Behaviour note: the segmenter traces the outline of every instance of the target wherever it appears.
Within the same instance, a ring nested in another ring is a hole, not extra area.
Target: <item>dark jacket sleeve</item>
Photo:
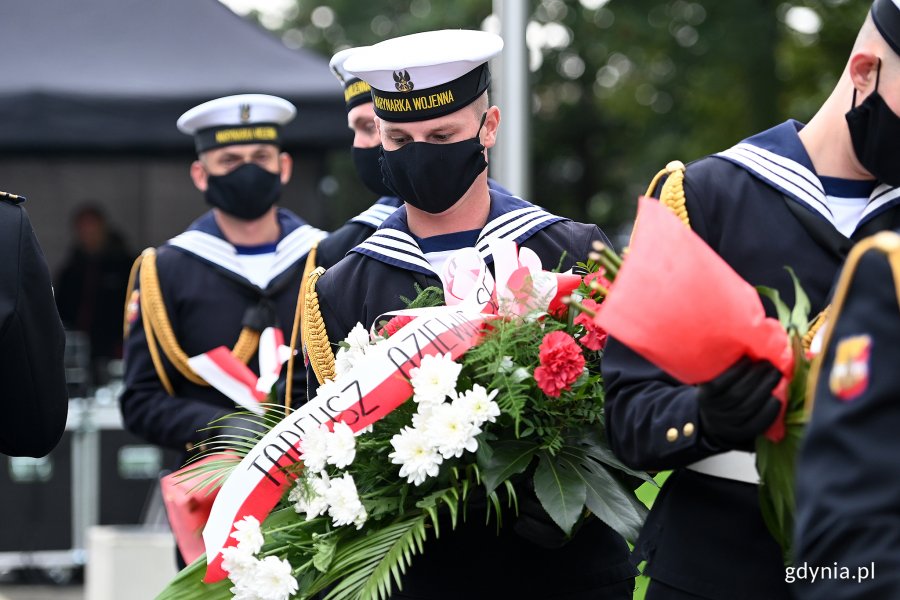
[[[21,207],[0,202],[0,239],[7,249],[3,259],[5,263],[0,310],[3,320],[0,330],[0,380],[3,386],[4,414],[0,421],[0,453],[38,457],[48,454],[61,438],[65,425],[68,406],[64,362],[65,337],[53,296],[48,268],[26,213]]]
[[[823,354],[815,392],[815,403],[797,463],[797,507],[795,549],[795,565],[846,567],[857,580],[824,577],[814,582],[797,579],[796,590],[798,599],[900,598],[900,470],[897,459],[900,454],[900,375],[897,368],[900,345],[900,308],[897,296],[897,281],[884,255],[870,250],[860,260],[840,314],[833,316],[833,331]],[[874,569],[864,580],[860,568]]]
[[[629,466],[636,469],[661,470],[682,467],[707,457],[719,451],[703,438],[699,420],[699,410],[696,387],[682,384],[611,337],[602,358],[602,370],[606,392],[606,413],[609,441],[615,453]],[[690,181],[685,178],[685,193],[692,229],[704,239],[708,239],[708,232],[698,200],[704,191],[692,187]]]
[[[212,421],[233,411],[193,398],[169,395],[159,378],[151,357],[142,321],[141,306],[124,343],[124,360],[125,364],[124,389],[120,397],[120,408],[126,429],[152,443],[165,447],[184,451],[188,444],[197,444],[215,435],[209,431],[200,431]],[[173,385],[178,385],[182,377],[163,356],[164,367]]]

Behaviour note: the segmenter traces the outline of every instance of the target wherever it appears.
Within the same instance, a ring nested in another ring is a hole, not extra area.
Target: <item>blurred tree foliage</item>
[[[731,0],[531,0],[533,12],[526,36],[531,53],[533,99],[532,200],[573,218],[597,222],[611,232],[631,222],[638,196],[658,169],[674,158],[686,162],[728,147],[749,135],[790,118],[807,121],[830,92],[844,66],[859,27],[871,3],[866,0]],[[296,0],[296,5],[276,29],[288,45],[308,47],[328,56],[347,46],[371,44],[389,37],[438,28],[499,28],[490,0],[378,0]],[[351,211],[366,206],[372,197],[355,180],[347,153],[332,158],[330,190],[337,204]]]

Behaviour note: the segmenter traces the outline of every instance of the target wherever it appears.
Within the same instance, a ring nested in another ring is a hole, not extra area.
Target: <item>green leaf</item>
[[[540,460],[534,475],[534,487],[536,495],[547,513],[566,535],[570,535],[575,524],[582,515],[586,497],[586,487],[584,481],[572,467],[568,461],[563,461],[544,452],[540,456]]]
[[[776,289],[761,285],[755,287],[759,294],[769,299],[774,305],[776,309],[779,321],[785,329],[789,328],[791,320],[791,311],[785,302],[781,299],[779,291]]]
[[[488,493],[492,492],[504,481],[515,475],[522,473],[528,466],[538,450],[538,445],[533,442],[511,440],[491,444],[492,451],[479,456],[479,466],[482,472],[483,481]]]
[[[652,477],[647,472],[634,470],[628,467],[618,459],[609,447],[604,437],[599,432],[593,431],[579,440],[580,445],[579,448],[592,458],[642,481],[655,483]]]
[[[314,544],[315,552],[312,559],[314,567],[319,571],[325,573],[330,566],[333,560],[337,544],[337,539],[333,537],[324,537],[316,540]]]
[[[635,542],[648,512],[642,502],[601,464],[583,455],[567,450],[561,454],[561,461],[567,462],[571,470],[578,474],[584,482],[586,493],[585,504],[594,515],[630,542]]]
[[[790,327],[794,329],[802,337],[808,332],[809,326],[809,318],[811,307],[809,299],[802,287],[797,276],[791,267],[787,266],[785,268],[788,272],[794,284],[795,302],[793,309],[790,316]]]
[[[206,555],[204,554],[182,570],[176,576],[156,598],[156,600],[193,600],[200,598],[215,600],[230,600],[232,596],[230,589],[232,585],[231,581],[227,579],[213,584],[208,584],[203,582],[207,566]]]

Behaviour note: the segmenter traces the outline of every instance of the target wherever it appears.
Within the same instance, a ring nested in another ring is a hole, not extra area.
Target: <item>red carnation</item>
[[[606,277],[606,270],[604,267],[600,267],[597,271],[588,274],[583,278],[585,285],[590,286],[591,282],[595,281],[608,291],[613,282]]]
[[[389,337],[395,334],[399,330],[412,321],[415,317],[406,315],[397,315],[390,319],[379,331],[379,335]]]
[[[595,351],[601,350],[605,346],[607,338],[607,333],[596,324],[595,320],[586,313],[582,312],[575,317],[574,324],[584,326],[585,332],[578,340],[583,346],[590,350]],[[580,303],[595,314],[599,309],[599,304],[591,299],[585,299]]]
[[[540,389],[550,397],[559,397],[562,391],[570,389],[571,385],[581,376],[584,368],[585,362],[581,349],[572,337],[563,331],[556,331],[545,335],[539,349],[540,366],[535,369],[534,377]]]

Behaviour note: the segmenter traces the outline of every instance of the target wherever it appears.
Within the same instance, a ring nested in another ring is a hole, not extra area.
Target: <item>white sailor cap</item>
[[[409,35],[387,40],[353,53],[343,62],[343,69],[371,85],[376,115],[388,121],[406,122],[430,119],[454,112],[474,101],[487,89],[490,83],[490,74],[487,61],[500,53],[503,47],[503,40],[495,34],[473,30],[440,30]]]
[[[185,112],[177,121],[177,127],[182,133],[195,136],[195,146],[198,153],[214,148],[237,144],[266,143],[280,145],[280,127],[294,119],[297,110],[291,102],[278,97],[261,94],[241,94],[214,99],[199,105]]]
[[[896,54],[900,54],[900,0],[875,0],[870,11],[875,26]]]
[[[343,50],[335,54],[332,58],[329,64],[332,71],[338,80],[344,87],[344,95],[346,106],[348,112],[356,106],[368,102],[372,102],[371,89],[369,84],[352,74],[346,71],[344,64],[349,57],[356,53],[367,51],[369,47],[356,47]]]

